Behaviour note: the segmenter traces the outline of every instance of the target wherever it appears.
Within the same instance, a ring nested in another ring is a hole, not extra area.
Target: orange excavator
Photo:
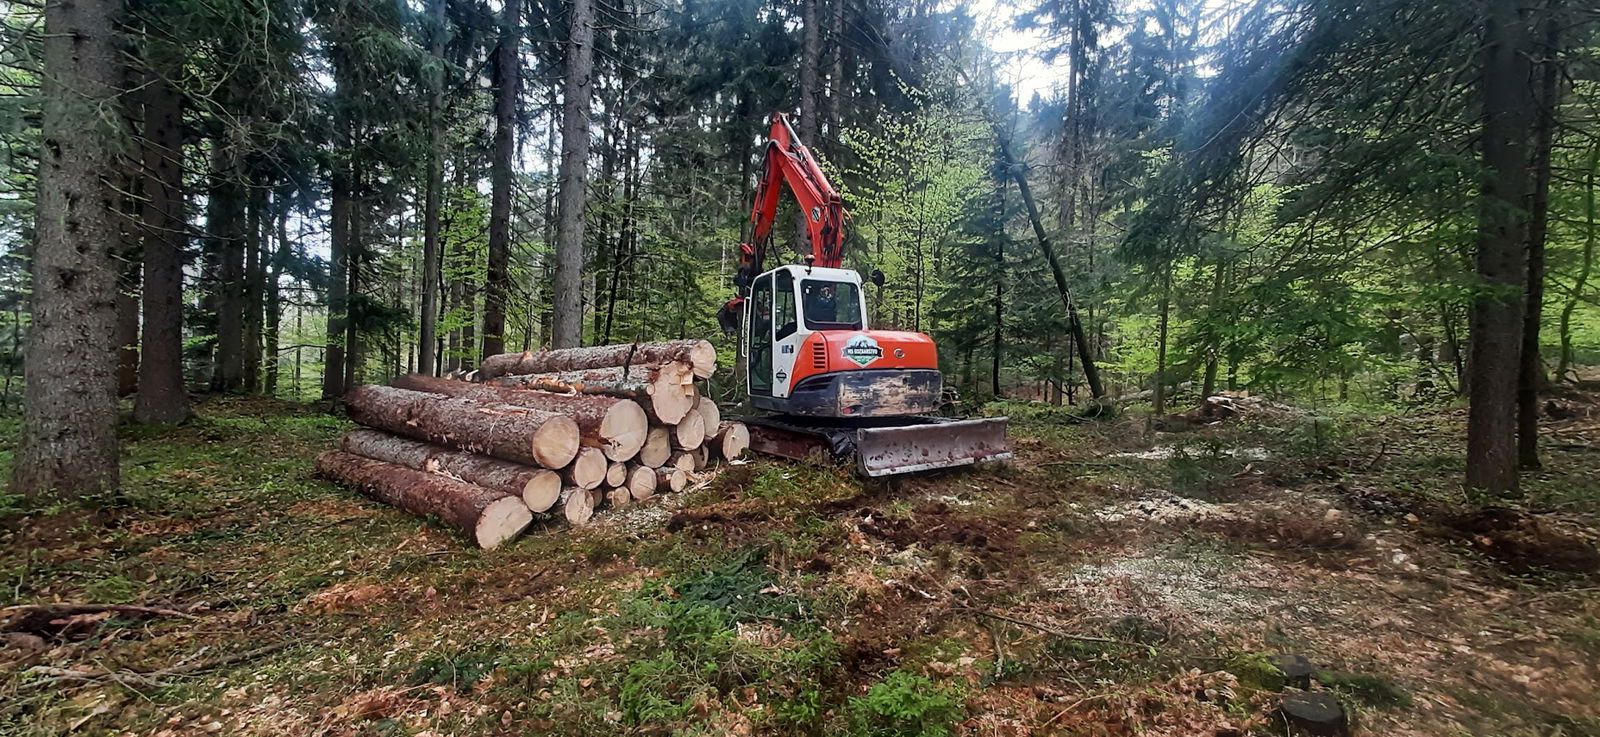
[[[844,224],[847,218],[843,201],[784,114],[773,115],[761,176],[750,213],[750,238],[740,245],[740,265],[733,279],[737,292],[717,313],[724,332],[740,332],[750,405],[772,414],[747,418],[754,451],[802,460],[820,452],[854,461],[859,473],[872,477],[957,466],[1011,457],[1004,418],[954,419],[938,416],[944,398],[935,342],[925,333],[870,329],[862,279],[856,271],[843,268]],[[779,199],[785,187],[797,198],[812,249],[802,262],[764,270],[767,253],[772,244]],[[871,282],[882,288],[883,272],[874,269]]]

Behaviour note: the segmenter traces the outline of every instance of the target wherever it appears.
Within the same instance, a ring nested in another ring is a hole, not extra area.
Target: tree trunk
[[[588,523],[592,518],[594,511],[594,498],[590,495],[589,490],[569,486],[562,489],[557,506],[569,524],[580,526]]]
[[[535,374],[628,366],[649,366],[681,361],[689,363],[697,377],[708,378],[715,369],[716,355],[714,345],[698,338],[647,343],[594,346],[546,351],[502,354],[486,358],[479,370],[479,377],[490,378],[513,374]]]
[[[571,417],[579,427],[583,444],[600,448],[610,460],[625,461],[634,457],[646,442],[649,422],[643,409],[631,400],[599,395],[564,395],[547,392],[507,388],[450,379],[413,374],[397,377],[391,386],[412,391],[467,398],[484,403],[500,403],[558,413]],[[688,417],[698,417],[694,412]]]
[[[336,399],[343,396],[346,390],[344,383],[345,341],[349,278],[348,211],[350,207],[349,175],[342,164],[336,163],[331,182],[330,211],[330,255],[327,288],[327,302],[328,306],[322,387],[323,399]]]
[[[735,421],[725,421],[719,424],[713,445],[718,456],[726,460],[733,460],[739,458],[750,446],[750,434],[748,428],[744,423]]]
[[[646,499],[654,495],[658,487],[658,470],[642,466],[634,468],[629,475],[627,486],[633,499],[638,500]]]
[[[41,141],[37,179],[36,230],[31,265],[31,324],[25,358],[24,412],[18,447],[12,463],[11,493],[35,497],[53,493],[69,498],[116,489],[119,480],[114,328],[117,275],[115,253],[120,244],[114,190],[103,177],[117,170],[110,129],[106,130],[103,111],[116,109],[117,83],[121,75],[113,21],[122,3],[113,0],[44,3]]]
[[[265,287],[264,352],[265,370],[264,393],[269,396],[276,396],[279,382],[280,350],[280,328],[282,320],[282,296],[279,280],[290,257],[290,245],[287,233],[287,219],[290,205],[287,198],[280,194],[275,200],[276,206],[272,212],[274,223],[273,229],[276,239],[276,246],[268,265]]]
[[[1062,267],[1044,227],[1023,170],[1015,161],[1010,153],[1008,141],[1001,137],[999,146],[1007,168],[1017,185],[1037,240],[1048,261],[1058,292],[1067,312],[1069,328],[1078,351],[1086,381],[1094,398],[1104,397],[1104,390],[1074,301]],[[997,135],[1002,133],[996,128]]]
[[[242,385],[247,392],[256,393],[261,390],[262,328],[264,307],[265,271],[262,257],[267,240],[263,235],[263,228],[268,219],[264,189],[257,186],[251,189],[249,197],[248,232],[244,241],[245,252],[243,304],[245,308],[243,324]]]
[[[239,152],[234,143],[222,135],[213,141],[213,158],[206,227],[210,235],[208,247],[219,256],[217,280],[213,287],[217,294],[215,365],[211,389],[218,392],[236,392],[243,388],[244,244],[244,192],[240,169]]]
[[[1540,351],[1540,337],[1544,296],[1546,238],[1548,231],[1549,192],[1551,177],[1551,151],[1555,124],[1554,117],[1559,101],[1559,25],[1553,16],[1546,19],[1539,84],[1535,100],[1538,106],[1534,134],[1532,161],[1533,169],[1527,244],[1526,299],[1517,395],[1518,412],[1517,427],[1519,466],[1526,469],[1539,469],[1538,438],[1539,393],[1544,380]]]
[[[434,68],[430,79],[428,120],[429,140],[425,178],[422,287],[420,312],[418,373],[436,375],[438,304],[440,285],[440,207],[443,185],[443,136],[444,56],[443,52],[447,21],[445,0],[427,0],[430,26],[430,51]]]
[[[522,463],[534,463],[546,468],[561,469],[572,461],[579,449],[579,431],[573,419],[565,414],[519,406],[479,402],[467,399],[374,385],[362,385],[351,390],[345,398],[346,409],[351,419],[360,424],[421,440],[449,445],[464,450]]]
[[[520,497],[533,512],[545,512],[555,503],[561,488],[561,476],[556,471],[502,460],[410,439],[371,429],[357,429],[346,433],[341,440],[340,449],[348,453],[417,470],[438,473],[495,491]]]
[[[589,152],[589,122],[593,76],[594,30],[593,0],[570,0],[570,39],[567,50],[567,65],[563,88],[562,155],[559,178],[560,185],[557,229],[556,260],[552,305],[552,347],[571,348],[582,344],[582,280],[584,237],[584,211],[587,195],[587,163]]]
[[[516,153],[515,138],[520,75],[520,30],[521,0],[505,0],[502,9],[500,39],[495,58],[496,83],[494,91],[495,125],[491,166],[491,199],[486,272],[485,276],[482,344],[484,356],[496,355],[504,351],[505,314],[510,278],[508,270],[514,161]]]
[[[696,412],[691,412],[672,428],[671,437],[673,447],[682,450],[691,450],[699,447],[704,443],[708,429],[701,415]]]
[[[470,537],[483,549],[491,549],[521,533],[532,522],[532,514],[520,498],[435,474],[415,470],[338,451],[327,451],[318,456],[316,466],[318,474],[328,479],[354,487],[368,497],[416,514],[434,516]]]
[[[1561,353],[1556,376],[1565,381],[1574,359],[1572,343],[1571,320],[1585,289],[1593,266],[1596,241],[1600,234],[1600,210],[1597,206],[1597,173],[1600,169],[1600,141],[1591,147],[1586,167],[1584,197],[1585,217],[1584,242],[1580,267],[1559,319],[1559,334],[1561,346]]]
[[[117,390],[118,396],[132,396],[137,390],[139,362],[140,302],[139,297],[142,260],[138,255],[138,248],[127,248],[119,260],[119,282],[117,292],[117,320],[115,341],[118,348]],[[132,228],[123,229],[121,242],[131,244],[135,236]]]
[[[1162,267],[1162,289],[1158,311],[1157,364],[1154,375],[1152,397],[1153,416],[1158,418],[1166,412],[1166,386],[1167,354],[1170,318],[1170,297],[1173,266],[1169,260],[1164,260]]]
[[[143,134],[141,144],[144,175],[142,308],[143,316],[140,372],[132,417],[141,424],[183,422],[191,413],[183,372],[183,260],[187,245],[187,225],[185,216],[183,98],[170,82],[171,63],[164,63],[146,75]]]
[[[632,399],[645,408],[652,421],[667,424],[675,424],[694,407],[700,398],[694,384],[692,369],[687,363],[673,362],[658,367],[636,366],[626,370],[620,367],[489,378],[485,383],[500,386],[566,393],[594,394]]]
[[[1481,84],[1484,117],[1482,143],[1485,175],[1480,200],[1476,268],[1483,287],[1473,299],[1471,318],[1470,392],[1465,484],[1470,490],[1512,494],[1518,490],[1516,439],[1517,392],[1525,301],[1527,210],[1527,136],[1531,121],[1530,64],[1526,23],[1514,3],[1489,2]]]

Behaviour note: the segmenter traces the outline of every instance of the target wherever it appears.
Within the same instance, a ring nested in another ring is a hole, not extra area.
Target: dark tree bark
[[[438,299],[441,287],[440,208],[443,185],[442,157],[444,153],[443,132],[444,55],[443,50],[447,24],[445,0],[427,0],[430,26],[430,50],[435,69],[430,80],[429,105],[429,144],[425,186],[422,284],[420,314],[418,372],[430,375],[436,375]]]
[[[491,549],[521,533],[532,520],[532,514],[521,498],[435,474],[415,470],[338,451],[327,451],[317,457],[316,466],[319,475],[354,487],[369,497],[413,513],[436,517],[470,537],[482,548]]]
[[[522,463],[534,463],[547,468],[559,469],[571,462],[579,449],[579,430],[573,419],[564,413],[502,404],[486,404],[467,399],[374,385],[363,385],[348,391],[345,402],[349,417],[357,423],[413,438]]]
[[[506,0],[502,9],[501,36],[495,59],[496,81],[494,93],[495,127],[491,168],[491,198],[486,275],[484,285],[483,333],[483,356],[494,355],[504,351],[505,309],[510,286],[508,269],[514,160],[516,151],[515,135],[521,66],[519,52],[521,0]]]
[[[1481,89],[1483,108],[1482,153],[1485,173],[1480,198],[1476,269],[1483,287],[1472,303],[1471,318],[1470,390],[1465,484],[1470,489],[1494,493],[1515,493],[1518,489],[1516,439],[1517,391],[1525,307],[1528,143],[1532,109],[1528,31],[1525,18],[1513,3],[1492,0],[1488,3]]]
[[[583,299],[582,282],[584,235],[584,209],[587,197],[587,163],[589,152],[589,121],[593,75],[594,35],[594,13],[592,0],[570,0],[570,37],[567,49],[567,66],[563,87],[562,156],[560,165],[556,245],[556,261],[552,302],[552,346],[556,348],[576,347],[581,344]]]
[[[19,443],[12,465],[11,492],[36,497],[51,493],[71,497],[116,489],[119,476],[118,460],[115,333],[117,273],[115,254],[120,245],[114,190],[103,178],[118,170],[111,135],[99,111],[115,109],[120,68],[113,23],[121,4],[115,0],[80,0],[44,4],[41,146],[39,153],[36,234],[32,257],[32,321],[23,365],[27,381]]]
[[[207,213],[208,246],[219,257],[217,279],[213,286],[217,295],[215,365],[211,389],[220,392],[235,392],[243,388],[244,245],[244,193],[240,173],[238,149],[222,135],[213,141],[212,168]]]
[[[336,145],[344,149],[345,156],[335,158],[330,177],[329,272],[327,286],[326,340],[321,393],[324,400],[341,398],[347,389],[346,378],[346,334],[348,326],[349,286],[351,276],[350,215],[354,179],[348,157],[354,153],[353,117],[346,111],[348,104],[337,104],[335,117]],[[329,53],[333,59],[336,101],[355,94],[349,68],[350,62],[336,45]]]
[[[1529,469],[1539,468],[1538,437],[1539,393],[1545,381],[1540,353],[1540,332],[1543,313],[1546,239],[1548,230],[1549,193],[1551,178],[1551,153],[1555,123],[1555,111],[1559,101],[1559,24],[1553,15],[1545,19],[1540,77],[1536,97],[1537,108],[1532,157],[1533,174],[1528,239],[1526,299],[1517,398],[1518,409],[1517,428],[1519,466]]]
[[[146,77],[142,146],[144,203],[142,211],[143,229],[143,328],[141,336],[141,362],[133,416],[138,423],[177,423],[189,418],[191,412],[183,374],[182,321],[183,256],[187,246],[183,176],[184,159],[183,98],[169,80],[170,65],[161,64]]]
[[[117,321],[115,342],[118,347],[117,390],[119,396],[132,396],[137,390],[139,363],[140,300],[142,259],[136,246],[125,249],[119,261],[120,275],[117,293]],[[137,245],[136,235],[133,228],[124,228],[121,241],[132,246]]]

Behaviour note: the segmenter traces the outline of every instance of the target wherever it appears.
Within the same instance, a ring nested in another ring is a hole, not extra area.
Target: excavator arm
[[[740,265],[733,279],[738,293],[719,310],[718,319],[723,330],[730,333],[737,330],[740,312],[752,281],[763,271],[767,252],[771,246],[780,196],[785,186],[794,195],[805,219],[811,250],[805,261],[812,266],[834,268],[841,267],[843,252],[843,220],[846,215],[841,198],[807,148],[799,139],[786,115],[776,112],[772,118],[768,144],[764,150],[762,169],[749,217],[749,240],[740,244]]]

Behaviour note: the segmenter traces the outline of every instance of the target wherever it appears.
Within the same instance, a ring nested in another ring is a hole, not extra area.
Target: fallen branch
[[[128,669],[84,671],[46,666],[35,666],[27,670],[26,674],[43,676],[47,679],[23,686],[47,685],[65,681],[75,681],[95,683],[112,682],[131,687],[138,686],[160,687],[166,685],[161,679],[174,676],[188,675],[203,671],[251,660],[290,647],[295,641],[286,641],[242,652],[149,671],[136,671]]]
[[[50,625],[55,620],[81,615],[106,613],[160,617],[173,617],[192,620],[199,618],[186,611],[170,608],[120,604],[60,603],[56,604],[38,604],[16,605],[0,609],[0,632],[26,631],[31,632],[47,632],[53,629]]]
[[[959,609],[975,614],[1033,629],[1053,636],[1071,640],[1140,647],[1145,647],[1142,644],[1128,641],[1102,637],[1069,633],[1041,624],[1016,618],[990,611],[964,605],[957,605]]]

